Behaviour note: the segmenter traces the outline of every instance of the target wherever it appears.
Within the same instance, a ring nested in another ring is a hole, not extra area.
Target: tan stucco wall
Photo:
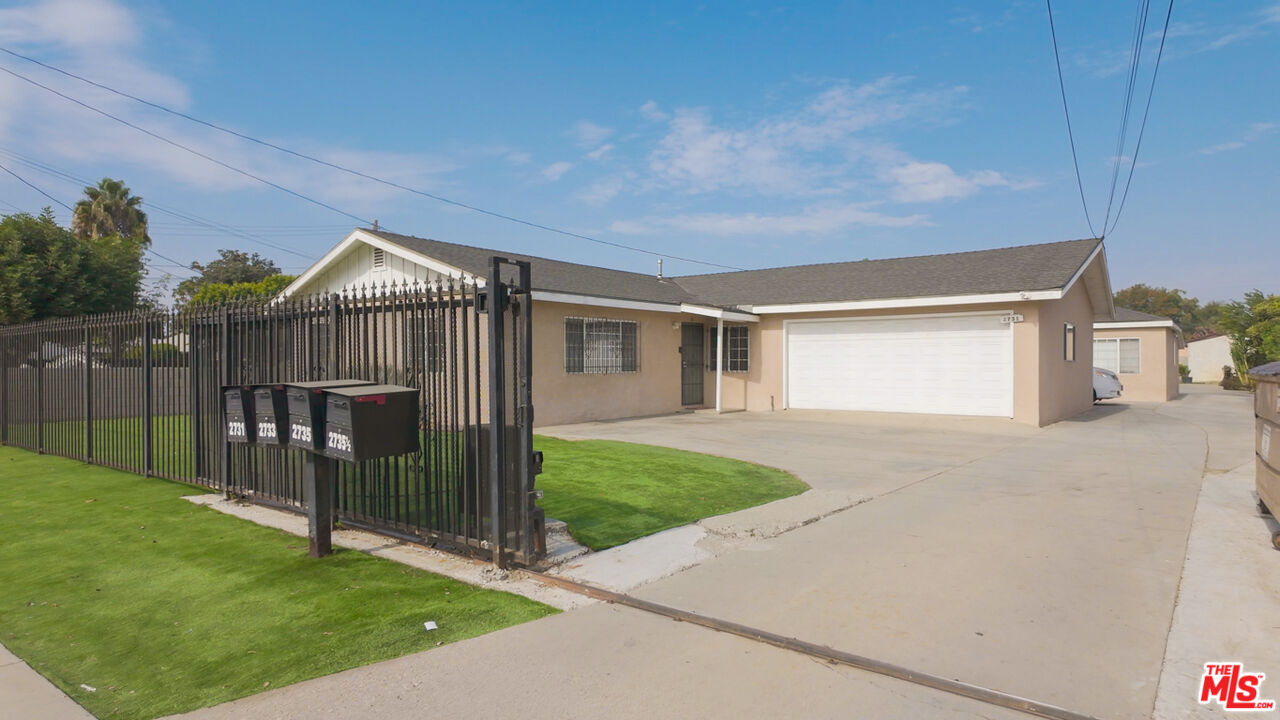
[[[537,301],[534,306],[534,382],[535,424],[541,426],[675,412],[680,410],[680,329],[672,325],[689,321],[714,329],[714,318],[676,313],[616,309]],[[759,323],[744,323],[749,327],[750,365],[747,373],[723,373],[722,404],[723,410],[783,411],[783,329],[785,320],[923,315],[941,313],[1006,311],[1021,314],[1024,320],[1013,325],[1014,372],[1013,419],[1024,424],[1045,425],[1082,412],[1091,405],[1092,306],[1081,283],[1064,300],[865,311],[844,311],[761,316]],[[564,321],[566,317],[610,318],[639,322],[640,371],[635,373],[571,374],[564,372]],[[1062,361],[1062,322],[1075,322],[1077,335],[1077,359],[1073,364]],[[704,373],[705,406],[715,406],[715,372],[707,369]]]
[[[1039,425],[1044,426],[1076,415],[1090,408],[1092,404],[1092,344],[1094,312],[1084,282],[1075,284],[1062,300],[1041,302],[1039,310]],[[1075,361],[1064,360],[1064,323],[1073,323],[1075,327]]]
[[[628,310],[537,301],[533,306],[533,376],[535,425],[542,426],[668,413],[680,410],[680,329],[673,329],[672,324],[696,318],[676,313]],[[564,370],[564,321],[566,317],[602,318],[637,321],[640,360],[638,373],[570,374]]]
[[[1037,303],[1021,302],[954,307],[926,307],[906,309],[763,315],[759,323],[751,325],[750,339],[751,355],[750,372],[743,374],[724,373],[723,408],[727,410],[769,411],[784,409],[783,380],[783,327],[786,320],[924,315],[941,313],[1009,311],[1023,314],[1024,321],[1014,325],[1014,420],[1037,425],[1039,418],[1037,394],[1039,378],[1035,368],[1039,342],[1036,327]],[[707,372],[708,404],[714,404],[714,372]],[[714,328],[714,319],[708,324]]]
[[[1122,399],[1143,402],[1162,402],[1178,397],[1177,339],[1174,331],[1169,328],[1115,328],[1099,327],[1094,330],[1094,338],[1136,338],[1140,340],[1139,361],[1139,373],[1120,373],[1119,377],[1123,386]]]

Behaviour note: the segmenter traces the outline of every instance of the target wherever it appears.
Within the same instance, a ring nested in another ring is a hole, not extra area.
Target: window
[[[1117,373],[1130,374],[1140,373],[1140,338],[1107,338],[1094,340],[1094,365]]]
[[[444,371],[447,366],[447,346],[445,332],[430,317],[410,321],[406,328],[407,358],[411,371],[436,373]]]
[[[1075,360],[1076,350],[1075,327],[1073,323],[1064,323],[1064,360],[1071,362]]]
[[[638,322],[632,321],[586,318],[565,318],[565,370],[569,373],[614,373],[639,371],[638,348]]]
[[[724,326],[725,348],[723,368],[725,372],[738,373],[749,372],[749,327],[741,325]],[[708,370],[716,371],[717,343],[717,331],[713,326],[709,331],[708,349],[707,356]]]

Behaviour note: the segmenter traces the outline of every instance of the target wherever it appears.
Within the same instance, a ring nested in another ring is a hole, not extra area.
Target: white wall
[[[1223,367],[1233,365],[1230,353],[1230,339],[1225,335],[1187,343],[1187,362],[1193,382],[1206,382],[1217,383],[1223,379]]]
[[[371,287],[394,283],[437,281],[445,276],[389,252],[385,253],[385,268],[377,271],[373,267],[373,248],[362,242],[355,242],[347,253],[314,278],[296,294],[302,294],[357,289],[364,285]]]

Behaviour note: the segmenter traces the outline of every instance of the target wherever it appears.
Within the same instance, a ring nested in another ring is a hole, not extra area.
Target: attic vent
[[[372,261],[372,269],[379,270],[385,269],[385,251],[380,248],[376,248],[373,250]]]

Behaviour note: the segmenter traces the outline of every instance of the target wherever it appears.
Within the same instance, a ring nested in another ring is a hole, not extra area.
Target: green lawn
[[[536,484],[545,494],[539,503],[549,517],[565,521],[577,541],[595,550],[616,546],[653,533],[713,516],[754,506],[801,493],[808,485],[786,472],[736,460],[659,447],[603,440],[568,441],[537,435],[534,448],[545,452],[544,469]]]
[[[194,709],[349,668],[460,640],[551,614],[555,610],[518,596],[484,590],[353,551],[340,550],[325,560],[308,558],[306,540],[196,506],[180,498],[198,489],[10,448],[0,448],[0,569],[0,641],[98,717],[143,719]],[[424,631],[423,621],[436,621],[439,630]]]

